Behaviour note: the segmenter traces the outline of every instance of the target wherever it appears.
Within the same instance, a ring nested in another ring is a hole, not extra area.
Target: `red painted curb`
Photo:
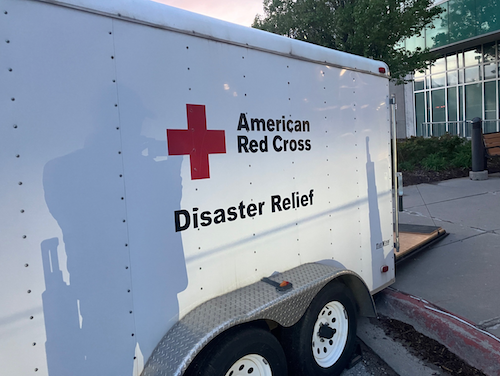
[[[417,297],[409,295],[391,288],[387,288],[380,293],[381,299],[377,305],[378,310],[383,314],[414,326],[416,330],[436,340],[446,346],[449,350],[472,366],[482,371],[489,376],[500,376],[500,339],[487,332],[480,329],[472,322],[464,318],[449,312],[429,302]]]

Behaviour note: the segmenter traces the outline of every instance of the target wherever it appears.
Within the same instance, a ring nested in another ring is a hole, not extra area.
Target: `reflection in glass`
[[[481,67],[477,66],[476,67],[472,67],[468,68],[465,69],[465,82],[468,83],[473,82],[477,82],[481,80]]]
[[[496,60],[496,47],[495,42],[491,42],[483,45],[483,50],[484,62],[491,62]]]
[[[463,54],[460,50],[457,55],[458,59],[458,66],[459,68],[463,68],[464,66],[463,58]]]
[[[433,121],[432,120],[430,116],[430,107],[431,109],[430,102],[430,92],[428,91],[426,91],[426,102],[427,106],[426,107],[426,111],[427,121],[429,122]]]
[[[476,65],[480,63],[481,63],[481,46],[477,46],[477,47],[464,51],[464,54],[465,66],[469,66]]]
[[[433,122],[442,122],[446,121],[445,108],[445,91],[446,90],[442,89],[432,91],[432,116]]]
[[[423,36],[424,35],[420,36],[414,36],[410,38],[405,40],[405,45],[407,50],[411,52],[415,52],[417,48],[425,49],[425,40]]]
[[[437,59],[431,67],[431,72],[432,74],[436,73],[443,72],[446,70],[446,63],[445,58],[439,58],[441,59]]]
[[[464,83],[464,70],[462,69],[458,71],[459,75],[459,83],[462,84]]]
[[[457,121],[458,118],[457,113],[457,87],[447,88],[447,94],[448,116],[448,120],[451,121]]]
[[[459,86],[458,89],[458,98],[459,116],[459,120],[462,121],[464,120],[463,100],[463,86]]]
[[[457,58],[456,54],[452,54],[447,56],[446,59],[447,70],[457,69]]]
[[[416,91],[423,90],[424,88],[424,77],[420,77],[422,78],[415,78],[414,81],[414,90]]]
[[[484,67],[484,79],[489,79],[496,78],[497,64],[493,63],[489,63],[491,64],[485,64]]]
[[[420,93],[416,93],[415,96],[415,110],[416,118],[417,132],[417,136],[422,136],[422,126],[421,126],[425,121],[425,104],[424,93],[422,92]]]
[[[465,116],[468,121],[476,117],[482,117],[482,86],[481,82],[476,84],[465,85]]]
[[[457,85],[458,81],[458,76],[457,71],[447,72],[447,83],[449,86],[453,85]]]
[[[485,110],[484,119],[496,119],[496,112],[497,114],[496,105],[497,102],[496,97],[496,81],[484,82],[484,102]]]
[[[444,87],[445,85],[445,74],[443,73],[439,74],[435,74],[431,76],[431,87],[434,88]]]

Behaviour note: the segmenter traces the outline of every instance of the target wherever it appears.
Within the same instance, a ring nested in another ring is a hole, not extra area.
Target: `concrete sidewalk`
[[[414,295],[463,318],[500,339],[500,174],[490,174],[487,181],[473,181],[467,178],[455,179],[433,184],[422,184],[404,188],[404,210],[400,215],[400,223],[440,226],[450,235],[431,247],[404,260],[396,267],[396,282],[392,287],[407,294]]]

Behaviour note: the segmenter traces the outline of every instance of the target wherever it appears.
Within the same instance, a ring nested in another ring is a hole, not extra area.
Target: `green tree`
[[[406,75],[417,70],[422,70],[435,60],[436,56],[427,49],[417,49],[411,52],[404,49],[401,44],[405,39],[421,33],[425,27],[432,27],[433,20],[443,11],[438,7],[430,8],[433,0],[264,0],[264,17],[257,15],[252,26],[259,29],[339,50],[387,62],[391,72],[391,77],[399,83],[403,82]]]

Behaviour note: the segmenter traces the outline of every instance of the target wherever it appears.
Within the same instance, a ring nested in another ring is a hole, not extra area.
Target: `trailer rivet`
[[[123,223],[127,222],[125,221],[127,220],[123,220]]]
[[[17,153],[16,158],[20,158],[20,155],[18,154]]]
[[[36,342],[32,342],[34,343],[31,345],[36,346]]]
[[[132,291],[129,289],[126,291],[129,293]]]
[[[115,128],[118,130],[121,128],[117,127]]]
[[[26,211],[23,209],[21,209],[20,212],[23,213]]]
[[[38,372],[38,368],[35,368],[34,371],[37,372]]]
[[[30,294],[31,292],[31,290],[27,290],[27,293]]]
[[[129,314],[132,314],[133,312],[134,311],[129,311]]]
[[[114,56],[111,56],[111,59],[114,59]]]
[[[6,40],[6,43],[10,43],[10,40]]]
[[[27,263],[23,266],[28,267],[29,267],[29,263],[28,265]]]
[[[28,237],[25,235],[23,235],[22,238],[25,239]]]
[[[134,336],[134,333],[132,333],[131,336]]]
[[[118,154],[121,154],[121,151],[119,151]]]
[[[11,98],[11,101],[15,101],[15,98]]]
[[[14,70],[11,68],[8,69],[10,73],[11,72]]]
[[[125,246],[126,247],[129,245],[126,243]]]
[[[128,270],[130,268],[127,266],[124,268]]]
[[[34,316],[30,316],[30,320],[33,320],[34,318]]]

